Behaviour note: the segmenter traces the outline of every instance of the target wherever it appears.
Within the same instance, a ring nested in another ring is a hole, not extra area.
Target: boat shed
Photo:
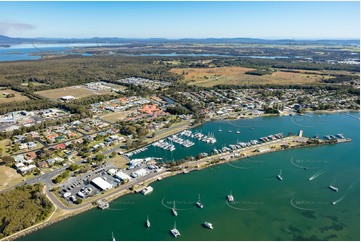
[[[128,175],[120,171],[116,173],[115,176],[117,178],[123,181],[128,180],[128,181],[131,180],[131,177]]]
[[[100,189],[104,191],[104,190],[111,189],[113,186],[102,178],[100,177],[96,177],[98,178],[94,178],[91,182],[93,185]]]

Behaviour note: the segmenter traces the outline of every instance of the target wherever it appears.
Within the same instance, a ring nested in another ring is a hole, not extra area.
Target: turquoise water
[[[360,185],[359,187],[360,155],[359,120],[353,117],[360,117],[359,113],[349,113],[352,117],[343,114],[329,114],[292,117],[275,117],[259,118],[251,120],[223,121],[210,122],[196,128],[204,133],[213,132],[218,140],[214,147],[221,147],[226,144],[258,138],[262,136],[280,132],[298,132],[302,127],[305,136],[313,136],[316,132],[320,135],[343,133],[345,137],[354,139],[351,143],[297,149],[262,155],[169,178],[153,183],[154,191],[148,195],[130,194],[113,201],[108,210],[93,209],[87,212],[55,224],[21,238],[21,240],[111,240],[112,231],[117,240],[174,240],[169,231],[176,220],[181,235],[177,240],[359,240]],[[146,157],[154,152],[158,152],[157,156],[164,156],[170,160],[213,149],[212,145],[200,143],[187,153],[178,145],[172,155],[162,150],[149,150],[138,155]],[[236,201],[232,204],[226,203],[225,198],[231,190]],[[194,205],[199,193],[205,208],[199,209]],[[174,200],[178,210],[178,217],[172,216],[170,209]],[[206,221],[212,222],[214,230],[204,229],[201,224]],[[143,225],[148,214],[150,218],[151,228],[147,228]],[[340,189],[335,193],[327,187],[332,183]],[[275,179],[281,168],[283,181]],[[322,174],[310,181],[309,178],[315,174]],[[339,201],[334,206],[330,203],[335,201]],[[238,136],[236,130],[242,131]],[[223,132],[217,132],[220,127]]]

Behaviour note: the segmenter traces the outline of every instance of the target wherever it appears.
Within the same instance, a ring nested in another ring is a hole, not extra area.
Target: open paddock
[[[21,93],[10,89],[3,89],[1,90],[0,91],[0,104],[7,103],[15,102],[19,102],[28,100],[30,99]],[[12,97],[7,97],[8,95],[12,95],[13,94],[16,96]]]
[[[100,117],[103,119],[110,122],[114,123],[118,121],[121,121],[125,119],[130,116],[135,111],[123,111],[119,112],[113,112],[106,114]]]
[[[319,71],[297,70],[297,72],[289,72],[281,69],[271,74],[261,76],[245,74],[249,71],[256,69],[241,67],[219,67],[215,68],[176,68],[172,69],[173,72],[184,76],[184,82],[191,84],[208,87],[221,84],[238,85],[268,84],[289,85],[295,84],[302,85],[307,85],[321,83],[322,79],[328,79],[329,75],[321,75],[328,73],[325,71]]]
[[[23,179],[23,177],[18,173],[17,173],[15,169],[2,165],[0,167],[0,190],[5,189],[5,188],[16,184],[22,181]]]
[[[42,91],[36,92],[36,94],[38,94],[46,98],[53,99],[58,99],[64,96],[72,96],[76,98],[76,99],[83,98],[95,95],[111,94],[111,92],[107,90],[95,91],[97,90],[91,90],[86,87],[81,85],[82,86],[73,86],[55,89],[53,89]]]

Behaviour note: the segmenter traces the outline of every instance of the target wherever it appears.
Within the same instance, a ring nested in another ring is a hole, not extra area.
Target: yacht
[[[339,138],[344,139],[345,137],[344,138],[343,134],[337,134],[336,136]]]
[[[176,228],[176,221],[174,224],[174,228],[170,230],[171,234],[175,237],[182,235],[180,233]]]
[[[282,175],[281,177],[282,170],[280,170],[280,172],[277,176],[277,177],[279,180],[283,180]]]
[[[227,131],[230,133],[233,131],[229,130]]]
[[[147,228],[149,228],[151,226],[150,221],[148,215],[147,218],[146,223],[145,223]]]
[[[200,200],[200,194],[198,200],[196,203],[196,204],[199,208],[203,208],[203,205]]]
[[[234,196],[233,198],[232,192],[228,195],[227,196],[227,201],[232,202],[234,202]]]
[[[213,225],[211,223],[207,222],[206,222],[203,224],[206,228],[213,229]]]
[[[240,131],[238,130],[235,132],[238,134],[240,134]]]
[[[218,131],[221,132],[222,132],[222,129],[219,128]]]
[[[172,209],[172,214],[175,216],[179,215],[178,214],[176,210],[175,202],[174,200],[174,205]]]
[[[335,187],[331,185],[330,184],[329,188],[334,191],[337,192],[338,192],[338,188]]]

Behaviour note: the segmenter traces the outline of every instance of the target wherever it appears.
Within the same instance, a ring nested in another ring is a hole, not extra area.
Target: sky
[[[311,2],[307,1],[303,2],[190,2],[185,2],[0,2],[0,35],[5,35],[13,37],[50,37],[73,38],[104,37],[141,38],[229,38],[240,37],[278,39],[282,38],[303,39],[359,39],[360,33],[360,2],[356,1],[350,2]]]

